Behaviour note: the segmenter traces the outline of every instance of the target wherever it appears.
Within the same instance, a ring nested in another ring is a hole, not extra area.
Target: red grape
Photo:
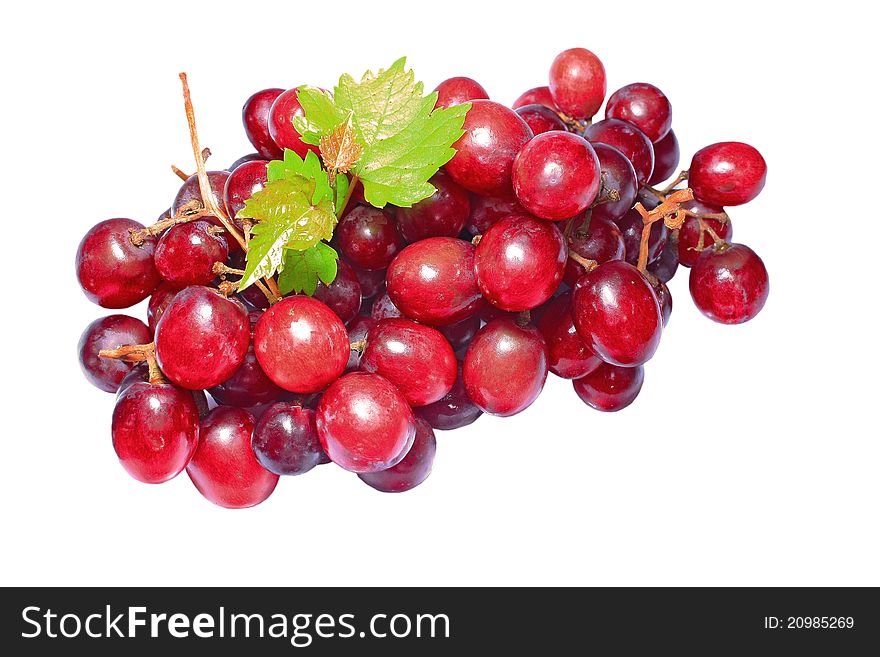
[[[397,387],[411,406],[421,406],[438,401],[450,391],[457,375],[457,368],[455,354],[450,344],[438,330],[404,319],[393,318],[381,320],[369,330],[359,366],[361,370],[381,375]]]
[[[156,353],[161,369],[172,382],[182,387],[194,390],[206,389],[222,383],[235,373],[244,361],[250,341],[250,328],[247,313],[240,303],[223,297],[216,289],[199,286],[192,286],[181,291],[170,304],[157,324],[155,333]]]
[[[437,237],[419,241],[404,248],[391,263],[387,273],[387,291],[394,304],[406,316],[420,322],[432,325],[452,324],[476,313],[483,303],[474,273],[474,248],[472,244],[456,238]]]
[[[652,142],[656,142],[664,138],[670,130],[672,121],[672,111],[671,104],[662,91],[653,85],[646,83],[634,83],[625,86],[613,93],[609,98],[606,107],[606,118],[620,119],[631,123],[640,129]]]
[[[178,475],[187,465],[195,452],[199,438],[199,413],[191,393],[169,384],[152,384],[145,382],[133,382],[119,395],[113,412],[112,431],[113,445],[121,464],[132,477],[144,483],[162,483]]]
[[[473,340],[465,357],[462,374],[463,383],[468,396],[482,411],[495,415],[508,416],[521,412],[534,402],[542,390],[548,374],[548,352],[546,343],[538,330],[532,327],[521,327],[511,319],[497,319],[484,326]]]
[[[382,471],[394,466],[404,458],[412,445],[416,431],[414,417],[404,397],[395,386],[379,375],[365,372],[354,372],[343,376],[334,382],[321,397],[316,414],[317,431],[323,448],[333,462],[347,470],[358,473]]]
[[[247,200],[265,187],[268,179],[268,160],[258,160],[243,164],[232,171],[226,182],[223,195],[224,205],[227,213],[237,226],[241,228],[241,221],[235,218],[238,212],[243,209]]]
[[[488,228],[502,218],[512,214],[526,214],[527,212],[514,197],[508,198],[499,198],[474,195],[471,204],[471,214],[467,229],[473,236],[487,232]]]
[[[596,199],[601,184],[599,160],[592,146],[580,136],[568,132],[550,131],[535,137],[524,146],[515,159],[512,174],[514,190],[519,201],[529,212],[538,217],[553,221],[570,218],[583,211]]]
[[[400,232],[404,240],[409,243],[430,237],[456,237],[463,229],[470,215],[471,210],[470,195],[445,173],[439,172],[429,181],[436,189],[433,195],[408,208],[396,208],[395,213]]]
[[[155,249],[155,266],[162,278],[170,284],[180,288],[191,285],[206,285],[216,277],[213,268],[215,263],[223,263],[228,259],[229,251],[226,239],[211,231],[215,227],[207,221],[196,220],[171,227],[160,239]]]
[[[686,267],[691,267],[695,264],[701,252],[696,249],[700,246],[700,219],[689,215],[679,230],[678,245],[678,252],[680,263]],[[721,240],[729,242],[733,236],[733,229],[731,220],[724,221],[708,217],[703,219],[706,226],[712,229]],[[723,207],[709,205],[694,200],[681,205],[683,209],[703,215],[708,214],[719,214],[723,212]],[[707,230],[703,237],[702,248],[708,248],[713,245],[714,240]]]
[[[535,136],[551,131],[567,131],[567,126],[555,111],[541,104],[536,103],[517,107],[515,110],[524,120],[528,124]]]
[[[618,226],[613,222],[593,215],[588,221],[575,222],[575,227],[569,236],[568,241],[569,251],[589,260],[593,260],[600,264],[614,260],[623,260],[626,254],[623,236]],[[564,282],[573,288],[577,281],[585,271],[584,267],[573,259],[568,258],[564,274]]]
[[[552,63],[549,75],[549,89],[554,103],[559,110],[574,119],[588,119],[595,115],[603,103],[606,91],[606,78],[604,66],[595,54],[583,48],[572,48],[559,54]]]
[[[638,189],[637,177],[634,168],[628,158],[615,148],[603,143],[596,143],[593,147],[598,158],[602,181],[602,189],[600,196],[606,194],[610,191],[616,191],[619,197],[618,201],[610,200],[597,203],[592,209],[592,219],[605,219],[616,221],[632,209],[637,197]]]
[[[252,448],[259,463],[269,471],[279,475],[300,475],[329,460],[322,448],[318,437],[314,411],[293,403],[279,402],[269,407],[257,422],[252,439]]]
[[[766,180],[767,166],[765,160],[757,150],[750,145],[738,142],[722,142],[705,147],[694,155],[690,166],[688,182],[698,200],[710,204],[724,206],[734,206],[743,204],[755,198],[763,188]]]
[[[567,251],[562,234],[554,224],[542,221],[526,215],[511,215],[494,224],[483,236],[476,250],[474,270],[479,288],[483,296],[495,306],[508,311],[520,311],[532,309],[548,300],[556,290],[561,282],[567,257]]]
[[[636,173],[639,187],[645,185],[652,175],[655,160],[653,145],[649,138],[640,130],[632,124],[618,119],[610,118],[594,123],[585,129],[584,137],[592,143],[603,143],[618,149],[632,164]]]
[[[311,393],[321,391],[342,374],[348,361],[350,346],[345,326],[336,314],[321,302],[306,296],[293,296],[286,298],[270,307],[257,322],[254,333],[254,347],[257,358],[262,368],[275,384],[286,390],[301,393]]]
[[[279,476],[262,467],[251,449],[251,440],[255,425],[254,417],[243,409],[228,407],[218,407],[212,411],[201,421],[198,446],[187,468],[188,475],[199,492],[212,503],[227,508],[248,508],[263,502],[275,490]]]
[[[242,110],[242,118],[246,134],[249,140],[260,155],[267,159],[281,159],[283,152],[272,138],[269,131],[269,115],[273,103],[285,90],[277,88],[272,88],[259,91],[252,95],[245,103]]]
[[[527,105],[538,104],[542,105],[554,111],[558,111],[548,86],[542,86],[530,89],[519,96],[516,101],[512,104],[512,108],[516,110]]]
[[[692,298],[702,313],[714,321],[725,324],[739,324],[754,318],[765,305],[769,292],[769,277],[763,261],[753,250],[743,244],[723,244],[705,249],[691,269],[689,285]]]
[[[582,277],[576,285],[573,296],[573,318],[578,332],[590,348],[605,361],[619,366],[632,367],[640,365],[652,358],[659,344],[662,328],[662,319],[659,304],[651,286],[637,269],[626,262],[613,261],[599,266]]]
[[[435,107],[442,107],[447,108],[455,105],[459,105],[477,99],[488,99],[489,97],[486,91],[479,83],[472,79],[467,77],[453,77],[442,82],[434,89],[438,93],[438,97]]]
[[[162,315],[180,290],[178,287],[163,282],[153,293],[150,297],[147,311],[148,325],[151,335],[155,335],[155,329],[158,322]]]
[[[350,266],[340,259],[337,263],[337,275],[331,284],[327,285],[319,281],[314,298],[327,305],[346,324],[358,314],[362,299],[360,284],[356,275]]]
[[[653,144],[655,159],[654,170],[648,182],[649,185],[656,185],[670,179],[676,172],[679,166],[680,158],[680,150],[679,143],[674,131],[670,130],[665,137]]]
[[[642,217],[637,210],[632,209],[616,222],[621,232],[625,246],[625,260],[635,267],[638,262],[640,245],[644,224]],[[662,220],[652,223],[649,234],[648,247],[648,263],[654,262],[660,256],[668,241],[669,232]]]
[[[373,488],[382,492],[395,493],[408,491],[424,482],[431,472],[436,449],[436,440],[432,427],[422,418],[416,417],[414,421],[415,425],[415,436],[412,446],[404,458],[397,464],[388,469],[377,472],[364,473],[358,474],[359,478]]]
[[[147,326],[139,320],[125,315],[111,315],[93,321],[82,333],[78,346],[80,366],[88,381],[101,390],[113,393],[117,392],[121,382],[132,368],[133,364],[123,360],[100,357],[99,352],[104,349],[117,349],[123,346],[150,343],[151,335]]]
[[[584,377],[573,381],[574,390],[584,403],[599,411],[610,412],[618,411],[630,405],[640,392],[644,378],[644,370],[643,366],[633,367],[621,367],[609,364],[603,363],[593,372]]]
[[[510,196],[512,192],[511,174],[514,159],[520,150],[534,135],[523,119],[512,110],[490,100],[475,100],[466,116],[463,128],[466,133],[452,146],[457,152],[445,167],[447,171],[457,183],[472,192],[490,196]]]
[[[135,246],[130,239],[132,231],[143,229],[143,225],[133,220],[120,218],[102,221],[88,231],[79,245],[76,256],[76,270],[79,283],[87,298],[94,303],[106,308],[127,308],[145,299],[154,291],[161,281],[154,263],[155,239],[147,236],[141,246]]]
[[[549,368],[555,375],[568,379],[574,379],[587,375],[600,366],[602,362],[584,342],[575,329],[572,313],[572,292],[566,292],[550,302],[537,324],[538,328],[547,344]]]
[[[304,116],[304,111],[298,99],[298,89],[294,88],[285,91],[279,95],[273,103],[269,112],[268,123],[269,133],[273,141],[282,149],[289,149],[297,153],[301,158],[305,158],[310,150],[320,155],[318,146],[307,144],[301,140],[301,136],[293,125],[294,117]]]
[[[340,249],[345,257],[357,266],[370,270],[386,268],[399,250],[403,247],[404,243],[394,220],[388,212],[370,206],[358,205],[348,212],[341,220],[335,230]]]
[[[458,376],[450,392],[437,402],[414,409],[416,414],[428,422],[434,429],[443,430],[454,430],[471,424],[482,414],[482,410],[474,404],[465,391],[462,375],[462,364],[458,363]]]

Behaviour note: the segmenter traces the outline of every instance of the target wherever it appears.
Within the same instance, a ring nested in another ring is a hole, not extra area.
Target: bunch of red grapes
[[[678,178],[679,146],[671,126],[671,101],[649,83],[628,84],[608,97],[604,119],[594,120],[607,95],[604,66],[592,52],[578,47],[561,53],[551,65],[548,86],[527,90],[510,108],[490,100],[483,87],[470,78],[452,78],[438,85],[438,107],[471,102],[455,155],[431,180],[436,193],[412,207],[376,209],[355,192],[330,242],[340,254],[336,279],[310,296],[265,294],[276,281],[238,291],[235,284],[246,262],[243,248],[205,208],[220,207],[232,218],[267,181],[267,163],[289,148],[304,157],[309,149],[292,124],[302,112],[296,90],[268,89],[252,95],[243,108],[244,129],[257,152],[241,158],[228,168],[187,177],[170,207],[151,228],[119,217],[98,223],[84,236],[75,258],[79,282],[88,299],[105,308],[126,308],[149,298],[147,323],[125,315],[104,316],[87,327],[78,346],[83,372],[96,387],[118,395],[112,423],[113,445],[124,468],[140,482],[161,483],[186,470],[198,490],[210,501],[232,509],[259,504],[273,492],[280,475],[299,475],[331,460],[380,491],[399,492],[418,486],[429,475],[436,448],[434,429],[451,430],[471,424],[483,413],[507,416],[523,411],[538,398],[549,372],[572,381],[579,399],[596,410],[617,411],[631,404],[641,390],[645,364],[654,354],[673,306],[667,284],[680,265],[690,268],[690,292],[697,307],[709,318],[728,325],[748,321],[762,309],[768,294],[768,274],[761,259],[746,245],[731,243],[732,225],[724,208],[750,202],[764,186],[767,165],[755,148],[739,142],[717,143],[700,150]],[[207,179],[213,199],[202,197]]]

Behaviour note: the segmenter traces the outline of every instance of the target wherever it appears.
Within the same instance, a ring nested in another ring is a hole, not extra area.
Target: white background
[[[880,584],[877,282],[877,46],[864,3],[653,2],[498,5],[470,1],[326,3],[262,2],[14,3],[5,9],[2,53],[2,166],[5,279],[2,330],[2,473],[0,477],[0,580],[3,584],[280,585],[538,585],[832,585]],[[510,104],[526,88],[546,84],[548,66],[559,50],[587,46],[604,59],[611,91],[634,80],[657,83],[671,99],[685,166],[694,150],[715,141],[742,140],[759,147],[769,163],[768,185],[755,203],[731,210],[736,237],[763,256],[771,275],[771,298],[758,320],[730,328],[703,319],[690,302],[685,269],[671,283],[676,309],[637,403],[619,414],[602,415],[580,404],[567,381],[551,378],[542,397],[522,415],[507,419],[484,417],[464,430],[440,435],[434,473],[423,486],[406,495],[380,495],[334,465],[282,482],[267,503],[248,511],[226,511],[210,505],[183,475],[162,487],[138,484],[118,466],[109,438],[113,397],[91,387],[79,374],[75,344],[86,323],[107,312],[89,303],[77,287],[72,263],[79,238],[96,221],[121,215],[149,223],[168,206],[179,185],[168,165],[193,169],[177,73],[189,72],[203,145],[211,146],[215,169],[251,151],[240,124],[240,106],[253,91],[270,86],[332,85],[339,74],[386,66],[403,53],[429,89],[446,77],[466,74],[482,82],[494,99]]]

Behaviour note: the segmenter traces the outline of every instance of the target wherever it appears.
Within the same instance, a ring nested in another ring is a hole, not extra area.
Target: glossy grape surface
[[[358,205],[348,212],[339,223],[335,232],[342,253],[347,260],[364,269],[373,270],[387,268],[391,261],[404,245],[403,239],[392,216],[388,212],[365,205]]]
[[[614,118],[624,120],[638,127],[652,142],[656,142],[664,138],[670,132],[672,121],[672,111],[671,104],[663,92],[653,85],[646,83],[634,83],[625,86],[615,92],[609,97],[606,109],[606,118]]]
[[[725,244],[719,247],[711,247],[702,252],[691,270],[689,284],[691,295],[695,303],[702,313],[714,321],[725,324],[739,324],[754,318],[765,305],[769,292],[769,277],[763,261],[753,250],[742,244]]]
[[[410,245],[401,251],[388,268],[387,277],[387,291],[392,301],[403,314],[414,320],[431,325],[452,324],[476,313],[484,303],[474,273],[474,245],[459,239],[438,237],[426,239]]]
[[[617,149],[630,160],[636,173],[639,186],[645,185],[650,178],[653,172],[655,156],[652,142],[643,132],[633,125],[625,121],[611,118],[596,122],[585,129],[584,137],[592,143],[604,143]]]
[[[484,195],[508,197],[512,194],[511,172],[514,160],[520,150],[533,136],[531,129],[515,111],[489,100],[475,100],[466,116],[463,128],[466,132],[453,146],[457,152],[445,167],[447,171],[457,183],[472,192]]]
[[[449,107],[478,99],[488,99],[489,95],[480,83],[468,77],[453,77],[442,82],[434,89],[438,93],[438,97],[435,107]]]
[[[216,276],[213,270],[215,263],[225,263],[229,254],[228,243],[224,237],[213,232],[214,226],[207,221],[197,220],[173,226],[161,237],[155,249],[155,267],[164,280],[171,285],[180,288],[192,285],[208,285]]]
[[[659,344],[662,330],[662,317],[657,299],[650,285],[636,268],[623,261],[613,261],[602,265],[582,277],[576,285],[573,296],[573,319],[578,332],[592,351],[605,361],[619,366],[632,367],[645,363],[653,356]]]
[[[615,412],[627,407],[635,400],[641,389],[644,379],[644,370],[643,366],[633,367],[620,367],[604,363],[593,372],[584,377],[573,381],[574,390],[584,403],[597,410],[605,412]]]
[[[549,75],[549,90],[554,103],[559,110],[574,119],[588,119],[594,116],[603,103],[606,91],[606,76],[603,64],[595,54],[583,48],[572,48],[559,54],[552,63]]]
[[[242,409],[222,406],[213,410],[201,421],[198,446],[187,468],[188,475],[199,492],[212,503],[227,508],[248,508],[263,502],[275,490],[279,476],[264,468],[256,458],[251,448],[251,439],[255,425],[254,416]]]
[[[80,367],[87,380],[97,388],[106,392],[116,393],[124,377],[131,371],[133,364],[123,360],[100,357],[99,352],[104,349],[117,349],[123,346],[149,343],[152,339],[148,327],[138,319],[124,315],[111,315],[95,320],[87,326],[80,338],[78,347]]]
[[[566,125],[555,111],[541,104],[536,103],[534,104],[526,105],[515,108],[516,113],[521,116],[531,129],[535,136],[551,131],[563,131],[567,130]]]
[[[194,390],[203,390],[222,383],[235,373],[244,361],[250,341],[250,326],[247,313],[242,304],[223,297],[216,289],[192,285],[178,294],[167,308],[156,326],[155,338],[157,359],[162,370],[170,381],[182,387]]]
[[[430,237],[457,237],[466,224],[471,212],[470,196],[467,191],[456,183],[445,173],[439,172],[428,181],[437,189],[433,195],[417,203],[410,208],[395,208],[395,214],[399,230],[404,240],[409,243]]]
[[[296,404],[285,402],[278,402],[269,407],[256,423],[252,441],[252,448],[259,463],[269,471],[279,475],[301,475],[328,460],[318,437],[314,411]]]
[[[152,384],[145,382],[133,382],[119,395],[113,412],[112,431],[113,445],[121,464],[132,477],[144,483],[162,483],[178,475],[187,465],[195,452],[199,438],[199,413],[191,393],[169,384]]]
[[[129,307],[147,298],[162,281],[154,263],[155,238],[147,237],[141,246],[136,246],[131,242],[130,233],[145,227],[134,220],[118,218],[102,221],[89,230],[83,238],[77,250],[75,266],[78,280],[82,290],[90,301],[106,308],[116,309]]]
[[[637,198],[638,186],[636,172],[628,158],[615,148],[604,143],[596,143],[593,147],[598,158],[602,180],[599,202],[592,209],[592,218],[606,219],[614,221],[618,220],[632,208]],[[604,200],[612,191],[617,193],[619,200]]]
[[[739,142],[722,142],[705,147],[695,154],[690,165],[688,183],[697,199],[706,203],[721,206],[734,206],[743,204],[755,198],[763,188],[766,180],[767,168],[766,162],[759,152],[750,145]]]
[[[586,209],[597,197],[601,181],[599,160],[592,146],[582,137],[568,132],[550,131],[534,137],[521,149],[514,162],[512,176],[514,191],[520,203],[533,215],[548,220],[556,221],[572,217]]]
[[[254,331],[254,348],[258,361],[263,370],[275,384],[288,391],[300,393],[312,393],[321,391],[342,374],[348,361],[350,348],[347,331],[341,319],[323,303],[307,296],[293,296],[286,298],[270,307],[257,322]]]
[[[654,186],[670,179],[677,173],[680,161],[680,146],[674,130],[670,130],[665,137],[653,144],[655,159],[654,169],[650,178],[648,184]]]
[[[285,90],[278,88],[272,88],[259,91],[252,95],[245,103],[242,110],[242,118],[246,134],[249,140],[260,155],[267,159],[280,159],[283,154],[282,150],[273,140],[269,131],[269,116],[272,105]]]
[[[408,403],[395,386],[379,375],[365,372],[354,372],[343,376],[334,382],[323,395],[316,411],[317,430],[323,448],[333,462],[347,470],[358,473],[382,471],[394,466],[404,458],[412,445],[416,430],[414,417]]]
[[[464,360],[462,378],[468,396],[482,411],[499,416],[509,416],[521,412],[535,401],[543,388],[548,372],[548,352],[546,343],[538,330],[532,327],[521,327],[511,319],[497,319],[484,326],[471,343]]]
[[[297,153],[301,158],[305,158],[310,150],[319,155],[319,150],[317,146],[307,144],[301,140],[301,136],[294,126],[293,122],[296,117],[304,115],[304,111],[298,99],[298,90],[294,88],[285,91],[276,98],[272,105],[269,113],[268,122],[269,133],[273,141],[282,149],[289,149]]]
[[[424,482],[431,472],[436,449],[436,440],[432,427],[424,419],[416,417],[414,421],[416,430],[412,446],[404,458],[397,464],[386,470],[369,473],[362,473],[358,475],[360,479],[373,488],[382,492],[395,493],[408,491]]]
[[[359,366],[362,371],[379,374],[396,386],[411,406],[421,406],[438,401],[450,391],[457,375],[457,365],[454,352],[448,341],[438,330],[401,318],[383,319],[369,330]]]
[[[525,215],[511,215],[496,223],[486,231],[477,247],[474,262],[474,271],[480,291],[485,298],[496,307],[509,311],[520,311],[532,309],[548,300],[556,290],[561,282],[567,257],[567,251],[561,231],[553,224]]]
[[[562,378],[574,379],[587,375],[600,366],[602,362],[585,343],[577,332],[572,315],[572,292],[566,292],[550,302],[537,324],[538,329],[544,338],[548,349],[548,362],[550,371]]]

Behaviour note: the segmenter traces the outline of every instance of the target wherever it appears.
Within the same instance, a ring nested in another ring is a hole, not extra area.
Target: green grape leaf
[[[427,181],[454,156],[455,151],[452,146],[464,133],[462,126],[470,104],[459,105],[448,108],[433,109],[437,97],[435,92],[422,100],[420,111],[408,126],[393,137],[378,142],[366,148],[354,170],[363,183],[365,199],[374,206],[381,207],[389,203],[401,207],[408,207],[432,195],[436,189]]]
[[[283,268],[278,278],[279,291],[284,295],[292,293],[304,293],[310,296],[314,295],[319,280],[328,285],[334,281],[336,276],[338,255],[334,249],[324,242],[320,242],[307,250],[286,250],[284,255]]]
[[[326,182],[326,193],[318,189],[322,187],[321,180],[310,179],[295,173],[290,173],[286,177],[267,182],[263,190],[254,194],[236,216],[254,220],[244,275],[239,284],[239,289],[244,289],[261,278],[271,276],[283,266],[285,249],[304,251],[331,237],[336,223],[332,191]],[[326,172],[321,171],[319,179],[328,177]]]
[[[303,142],[313,145],[318,145],[321,136],[329,133],[346,120],[348,114],[338,107],[330,93],[315,87],[307,86],[298,87],[298,99],[305,115],[294,117],[294,127],[300,135]]]
[[[424,97],[424,87],[406,67],[406,58],[401,58],[388,68],[377,73],[367,72],[358,82],[350,75],[342,75],[332,94],[309,87],[300,88],[300,101],[306,114],[294,121],[294,125],[308,143],[320,145],[323,163],[334,172],[349,169],[363,182],[365,199],[379,208],[389,204],[408,207],[429,196],[435,191],[429,180],[455,153],[452,146],[464,133],[462,128],[469,104],[435,110],[436,92]],[[342,124],[350,124],[351,135],[339,130]]]
[[[423,83],[415,81],[414,72],[405,70],[406,58],[400,58],[386,70],[380,70],[377,75],[369,71],[357,82],[348,74],[343,75],[335,89],[334,98],[336,106],[345,112],[350,113],[355,130],[365,146],[369,146],[377,142],[394,136],[409,125],[419,113],[424,90]]]
[[[311,202],[315,206],[323,200],[333,200],[334,196],[330,186],[329,176],[327,172],[323,170],[320,159],[313,151],[309,151],[304,161],[296,152],[285,148],[283,160],[270,161],[267,168],[267,179],[270,183],[279,180],[283,180],[295,176],[299,176],[314,181],[314,189]]]

